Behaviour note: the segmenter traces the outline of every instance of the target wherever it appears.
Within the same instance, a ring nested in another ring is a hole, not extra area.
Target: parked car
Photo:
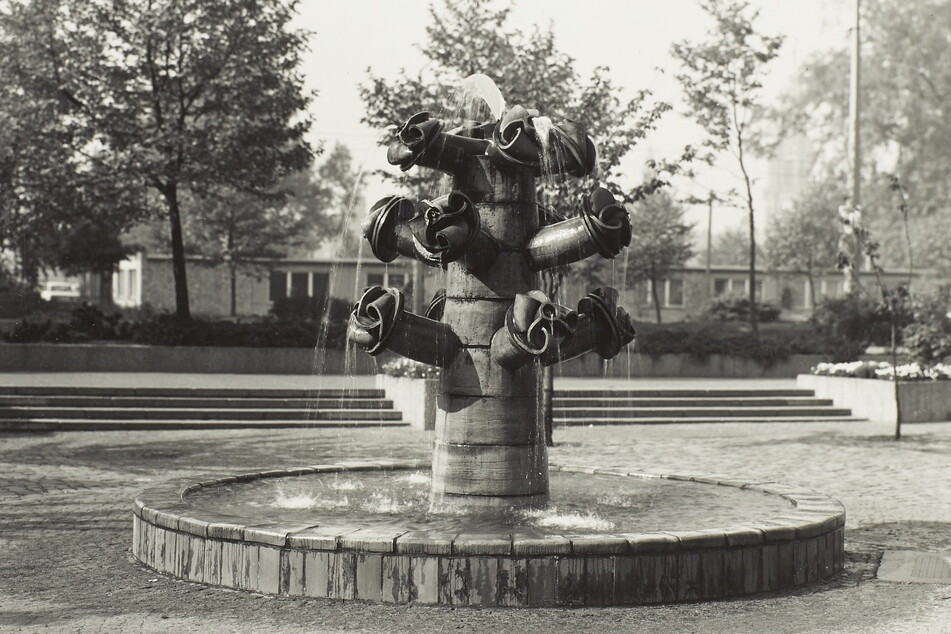
[[[79,285],[75,283],[54,281],[49,281],[44,283],[40,293],[41,300],[52,302],[56,301],[63,302],[75,302],[79,300],[80,296]]]

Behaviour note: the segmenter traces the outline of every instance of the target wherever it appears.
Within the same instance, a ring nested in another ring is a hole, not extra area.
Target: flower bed
[[[814,390],[819,398],[831,398],[837,406],[849,407],[854,415],[891,423],[896,422],[898,413],[897,394],[901,409],[901,419],[903,423],[922,422],[951,422],[951,379],[951,366],[944,364],[924,368],[915,363],[894,367],[887,363],[854,362],[841,364],[820,364],[813,368],[813,374],[799,375],[796,380],[799,387]],[[896,371],[899,381],[893,381]]]
[[[893,380],[897,373],[898,381],[935,381],[951,379],[951,364],[943,364],[939,363],[932,366],[922,366],[916,362],[894,366],[887,362],[865,361],[856,361],[843,363],[821,363],[812,368],[812,375]]]

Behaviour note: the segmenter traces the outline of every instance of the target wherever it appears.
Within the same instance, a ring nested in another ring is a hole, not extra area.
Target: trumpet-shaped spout
[[[437,290],[433,297],[424,314],[425,317],[434,320],[441,321],[444,313],[447,295],[445,287]]]
[[[486,140],[468,137],[445,131],[442,120],[430,118],[429,112],[421,112],[412,116],[398,131],[395,139],[390,143],[387,153],[387,159],[390,164],[399,166],[403,172],[416,165],[434,169],[453,174],[461,170],[468,158],[484,154],[489,144]]]
[[[527,252],[531,268],[538,271],[579,261],[597,253],[608,260],[616,257],[621,250],[631,243],[631,228],[629,216],[625,208],[619,204],[608,190],[597,186],[587,198],[579,216],[541,228],[529,242]]]
[[[477,209],[468,196],[458,190],[432,201],[421,201],[417,213],[408,223],[414,238],[415,257],[431,265],[443,265],[465,258],[465,265],[471,270],[478,270],[494,261],[498,252],[498,246],[493,238],[480,229],[480,219]]]
[[[404,309],[404,295],[397,289],[374,286],[366,289],[352,311],[348,326],[348,338],[367,350],[373,356],[387,350],[421,362],[440,367],[447,367],[458,350],[460,343],[452,329],[445,323],[414,314]]]
[[[415,204],[405,197],[390,196],[377,201],[372,207],[361,225],[364,235],[370,244],[373,255],[383,262],[391,262],[401,254],[415,257],[416,250],[411,229],[407,223],[415,214]]]
[[[630,316],[624,308],[617,305],[618,293],[614,288],[598,288],[580,300],[578,307],[578,315],[576,326],[569,336],[548,349],[540,361],[545,365],[550,365],[579,356],[589,351],[593,350],[605,359],[610,359],[617,355],[623,346],[634,340],[635,332]]]
[[[578,177],[583,177],[596,171],[597,153],[594,144],[587,134],[584,126],[571,120],[553,124],[539,125],[542,119],[536,110],[517,105],[507,111],[496,125],[493,135],[493,144],[488,147],[487,154],[502,167],[506,166],[530,170],[537,176],[541,174],[542,166],[552,174],[566,173]],[[539,123],[534,119],[539,116]]]
[[[552,303],[542,291],[534,290],[526,294],[517,294],[513,303],[506,314],[504,325],[495,332],[491,340],[490,355],[500,366],[513,371],[536,358],[542,357],[553,347],[557,348],[566,337],[570,337],[576,327],[578,314],[563,306]]]

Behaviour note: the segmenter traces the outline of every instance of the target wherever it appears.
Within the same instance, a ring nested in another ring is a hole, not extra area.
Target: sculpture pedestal
[[[442,319],[456,334],[462,344],[452,363],[442,371],[438,396],[433,461],[433,503],[508,507],[539,506],[547,502],[549,492],[547,450],[539,413],[541,368],[532,363],[512,371],[502,368],[490,356],[491,337],[502,325],[517,293],[525,293],[537,287],[537,276],[531,269],[523,248],[539,226],[533,177],[523,170],[514,175],[496,170],[484,156],[470,160],[467,171],[457,177],[454,188],[473,193],[483,230],[495,239],[500,248],[498,257],[490,265],[475,272],[469,270],[464,261],[449,263],[445,307]]]

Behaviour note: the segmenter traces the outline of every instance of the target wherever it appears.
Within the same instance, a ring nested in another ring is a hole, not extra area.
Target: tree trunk
[[[554,446],[553,437],[553,398],[554,390],[553,385],[554,375],[553,366],[545,366],[543,370],[542,399],[542,413],[544,420],[544,427],[546,439],[546,445],[550,447]]]
[[[113,280],[113,271],[100,271],[99,276],[98,303],[99,308],[103,313],[108,313],[113,311],[115,307],[112,296]]]
[[[650,282],[653,301],[655,307],[656,315],[656,321],[658,324],[662,323],[662,319],[661,308],[658,295],[657,284],[655,280],[651,279]]]
[[[750,260],[749,276],[750,285],[749,292],[749,307],[750,311],[749,320],[751,331],[754,335],[758,334],[758,316],[756,290],[756,250],[754,216],[752,205],[750,203],[749,212],[750,251],[749,262]]]
[[[815,316],[817,308],[816,304],[816,300],[815,283],[813,272],[811,270],[807,270],[807,280],[809,291],[810,300],[810,304],[812,311],[813,316]]]
[[[176,306],[176,316],[181,319],[191,320],[187,282],[186,263],[184,250],[181,217],[176,185],[172,184],[165,188],[164,193],[168,209],[170,225],[172,260]]]
[[[233,262],[229,265],[230,299],[230,317],[236,317],[236,281],[237,275],[236,266]]]
[[[755,222],[753,198],[751,182],[745,162],[743,139],[743,128],[737,116],[737,104],[733,102],[733,120],[737,143],[737,156],[744,182],[749,216],[749,241],[750,245],[749,256],[749,321],[752,335],[758,335],[758,313],[756,299],[756,255]]]

